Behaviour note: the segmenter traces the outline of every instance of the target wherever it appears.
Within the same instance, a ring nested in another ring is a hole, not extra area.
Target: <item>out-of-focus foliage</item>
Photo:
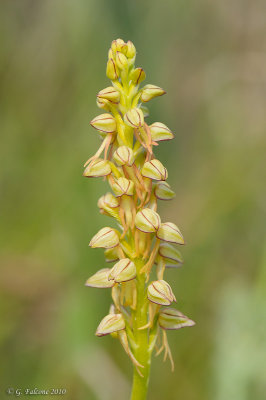
[[[263,400],[265,395],[265,314],[266,291],[265,249],[266,55],[265,2],[261,0],[234,1],[118,0],[2,0],[0,6],[0,85],[1,227],[0,335],[1,357],[0,386],[1,398],[6,387],[35,388],[67,387],[65,399],[120,400],[127,398],[131,376],[131,366],[119,346],[109,338],[95,339],[94,332],[99,320],[106,314],[110,299],[107,292],[99,294],[98,290],[88,290],[84,285],[87,278],[104,265],[101,252],[89,250],[87,244],[94,233],[107,223],[105,217],[97,213],[96,200],[106,189],[105,183],[82,179],[82,165],[98,146],[96,135],[88,123],[99,112],[95,103],[95,94],[109,83],[105,76],[106,56],[111,40],[119,37],[132,40],[139,51],[137,62],[148,72],[149,82],[163,87],[168,95],[152,104],[150,122],[166,122],[176,135],[175,141],[161,146],[158,155],[169,171],[171,185],[177,193],[177,198],[160,209],[163,219],[176,221],[184,233],[187,245],[184,251],[185,264],[176,274],[169,271],[167,277],[177,296],[179,310],[183,309],[197,324],[194,328],[169,335],[177,368],[172,375],[169,366],[154,358],[149,399],[224,400]]]

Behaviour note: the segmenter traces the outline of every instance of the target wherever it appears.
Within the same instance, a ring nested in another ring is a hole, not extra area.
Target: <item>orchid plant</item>
[[[164,351],[164,359],[169,358],[173,369],[174,364],[167,338],[167,330],[175,330],[196,324],[181,312],[170,306],[177,301],[169,284],[164,278],[165,268],[180,267],[184,260],[175,245],[184,245],[184,240],[179,228],[173,222],[162,222],[157,210],[157,200],[171,200],[175,195],[167,182],[168,174],[167,169],[155,156],[153,150],[160,142],[173,139],[173,132],[164,124],[158,121],[148,125],[145,121],[148,111],[145,104],[154,98],[166,94],[162,88],[149,84],[139,88],[146,76],[143,69],[135,66],[136,49],[131,41],[125,43],[121,38],[112,42],[108,55],[106,74],[113,84],[97,93],[97,105],[105,112],[92,119],[91,124],[98,132],[102,140],[99,149],[85,164],[84,177],[104,177],[111,189],[97,201],[100,213],[115,219],[118,228],[103,227],[90,241],[91,248],[104,248],[106,262],[115,264],[111,267],[101,269],[87,280],[86,285],[95,288],[107,288],[111,290],[112,303],[108,314],[101,321],[96,331],[97,336],[104,336],[109,334],[120,342],[133,364],[134,372],[131,400],[146,400],[150,372],[151,356],[155,349],[157,355]],[[155,266],[155,280],[149,279]]]

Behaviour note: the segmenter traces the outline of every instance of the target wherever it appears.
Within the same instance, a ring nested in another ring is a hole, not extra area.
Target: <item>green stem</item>
[[[145,263],[142,259],[135,262],[137,269],[137,302],[136,309],[133,316],[133,332],[136,345],[134,350],[134,354],[139,363],[143,365],[144,368],[139,368],[139,370],[143,376],[140,375],[135,367],[134,368],[133,383],[131,396],[131,400],[146,400],[147,396],[148,387],[150,371],[151,353],[149,350],[149,344],[148,329],[138,330],[143,326],[147,324],[147,319],[148,303],[145,285],[145,281],[146,277],[145,274],[140,274],[141,269]]]

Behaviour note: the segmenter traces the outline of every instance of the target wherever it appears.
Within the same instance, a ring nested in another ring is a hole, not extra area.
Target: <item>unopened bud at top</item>
[[[114,133],[116,130],[116,121],[114,117],[110,114],[107,113],[103,114],[102,114],[96,117],[90,122],[91,126],[100,131],[106,133]]]
[[[190,319],[179,311],[172,308],[168,308],[160,311],[158,320],[160,328],[167,330],[176,330],[185,327],[190,327],[195,325],[195,322]]]
[[[119,77],[119,71],[116,65],[114,58],[109,58],[107,62],[106,72],[106,76],[111,80],[113,81],[118,79]]]
[[[136,227],[143,232],[150,233],[155,232],[159,229],[161,222],[161,220],[159,214],[153,210],[149,208],[144,208],[136,214],[135,223]]]
[[[133,150],[130,148],[126,146],[120,146],[115,152],[113,156],[113,160],[115,161],[117,165],[122,166],[126,165],[131,167],[134,161],[134,157]]]
[[[129,76],[129,78],[132,82],[135,85],[139,85],[146,77],[145,71],[141,68],[137,68],[133,70],[132,70]]]
[[[119,331],[125,329],[125,322],[123,317],[122,314],[108,314],[108,315],[104,317],[102,321],[100,323],[96,331],[96,336],[104,336],[111,333]]]
[[[111,174],[112,171],[109,162],[106,160],[101,159],[97,159],[90,162],[90,163],[85,169],[83,173],[83,176],[86,177],[103,177],[108,175]]]
[[[174,138],[174,136],[171,130],[164,124],[159,122],[155,122],[149,126],[151,135],[153,141],[157,142],[160,141],[164,141],[169,140]]]
[[[105,249],[116,247],[119,243],[119,239],[118,235],[115,230],[109,227],[104,227],[92,238],[89,244],[91,248],[107,248]]]
[[[167,182],[163,181],[159,182],[155,185],[155,187],[154,192],[156,197],[161,200],[170,200],[175,197],[175,193],[171,190],[170,186]]]
[[[170,242],[183,245],[185,243],[182,235],[179,229],[175,224],[170,222],[165,222],[167,223],[162,223],[158,231],[157,232],[157,237],[162,240],[168,242]]]
[[[147,293],[148,299],[152,302],[157,304],[166,306],[170,305],[173,301],[176,301],[176,299],[169,284],[166,281],[162,280],[156,280],[158,281],[154,281],[148,286]]]
[[[131,41],[128,41],[127,44],[127,49],[126,56],[129,58],[135,58],[136,54],[136,49],[134,45]]]
[[[113,286],[114,286],[115,282],[113,282],[108,279],[111,269],[107,268],[105,268],[100,270],[93,275],[87,280],[85,285],[90,287],[99,288],[109,288]]]
[[[145,177],[152,179],[161,181],[165,181],[168,177],[168,173],[167,170],[159,160],[155,159],[152,160],[148,162],[145,162],[141,171],[142,175]]]
[[[114,181],[110,181],[110,185],[115,195],[118,197],[125,195],[132,196],[134,193],[134,185],[133,181],[127,179],[122,177],[121,177]]]
[[[116,263],[109,273],[109,275],[108,279],[117,283],[125,282],[134,279],[136,276],[136,267],[134,263],[129,259],[125,258]]]
[[[127,55],[128,48],[128,44],[124,42],[123,45],[122,44],[119,51],[125,55]]]
[[[144,87],[141,92],[140,100],[143,102],[147,102],[154,98],[165,94],[166,92],[166,91],[159,87],[154,85],[149,84],[145,86]]]
[[[127,125],[132,127],[135,128],[139,128],[144,125],[144,118],[142,110],[138,108],[133,108],[126,113],[124,117],[124,120]]]
[[[122,39],[118,38],[120,39],[113,40],[111,44],[111,48],[113,52],[114,55],[117,51],[121,51],[125,45],[125,43]]]
[[[123,70],[127,68],[128,66],[128,61],[127,57],[121,52],[119,50],[116,54],[116,64],[120,70]]]
[[[112,86],[111,86],[102,90],[97,94],[97,98],[100,99],[105,99],[111,102],[116,104],[119,102],[120,98],[120,92]]]

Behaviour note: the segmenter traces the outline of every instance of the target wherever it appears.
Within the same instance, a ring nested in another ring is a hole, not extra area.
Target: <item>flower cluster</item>
[[[173,364],[172,358],[166,336],[166,331],[194,325],[194,322],[180,312],[169,307],[176,299],[170,286],[164,279],[165,268],[181,266],[183,262],[181,254],[175,245],[184,245],[184,239],[178,227],[173,222],[162,222],[157,210],[157,200],[170,200],[176,195],[166,181],[168,177],[167,168],[154,156],[153,149],[160,141],[168,141],[174,137],[172,132],[164,123],[156,122],[149,125],[144,121],[149,112],[144,104],[154,98],[166,94],[162,88],[149,84],[139,88],[147,75],[141,67],[134,68],[136,49],[131,41],[125,43],[121,38],[112,42],[108,55],[106,74],[113,84],[97,93],[97,104],[104,112],[91,120],[91,126],[97,130],[102,141],[97,153],[85,163],[84,177],[104,177],[110,186],[110,190],[98,200],[98,206],[101,213],[115,219],[118,228],[104,227],[90,240],[91,248],[104,248],[107,263],[114,263],[113,267],[101,269],[87,280],[86,286],[98,288],[111,288],[113,303],[108,314],[101,321],[96,332],[97,336],[111,335],[119,340],[141,376],[144,366],[139,348],[145,342],[147,349],[142,348],[142,352],[151,353],[155,346],[158,354],[165,349],[165,359],[168,355]],[[154,264],[156,267],[156,280],[149,281]],[[145,331],[144,341],[139,336],[140,331]],[[160,339],[162,331],[162,344],[159,349],[158,343]]]

